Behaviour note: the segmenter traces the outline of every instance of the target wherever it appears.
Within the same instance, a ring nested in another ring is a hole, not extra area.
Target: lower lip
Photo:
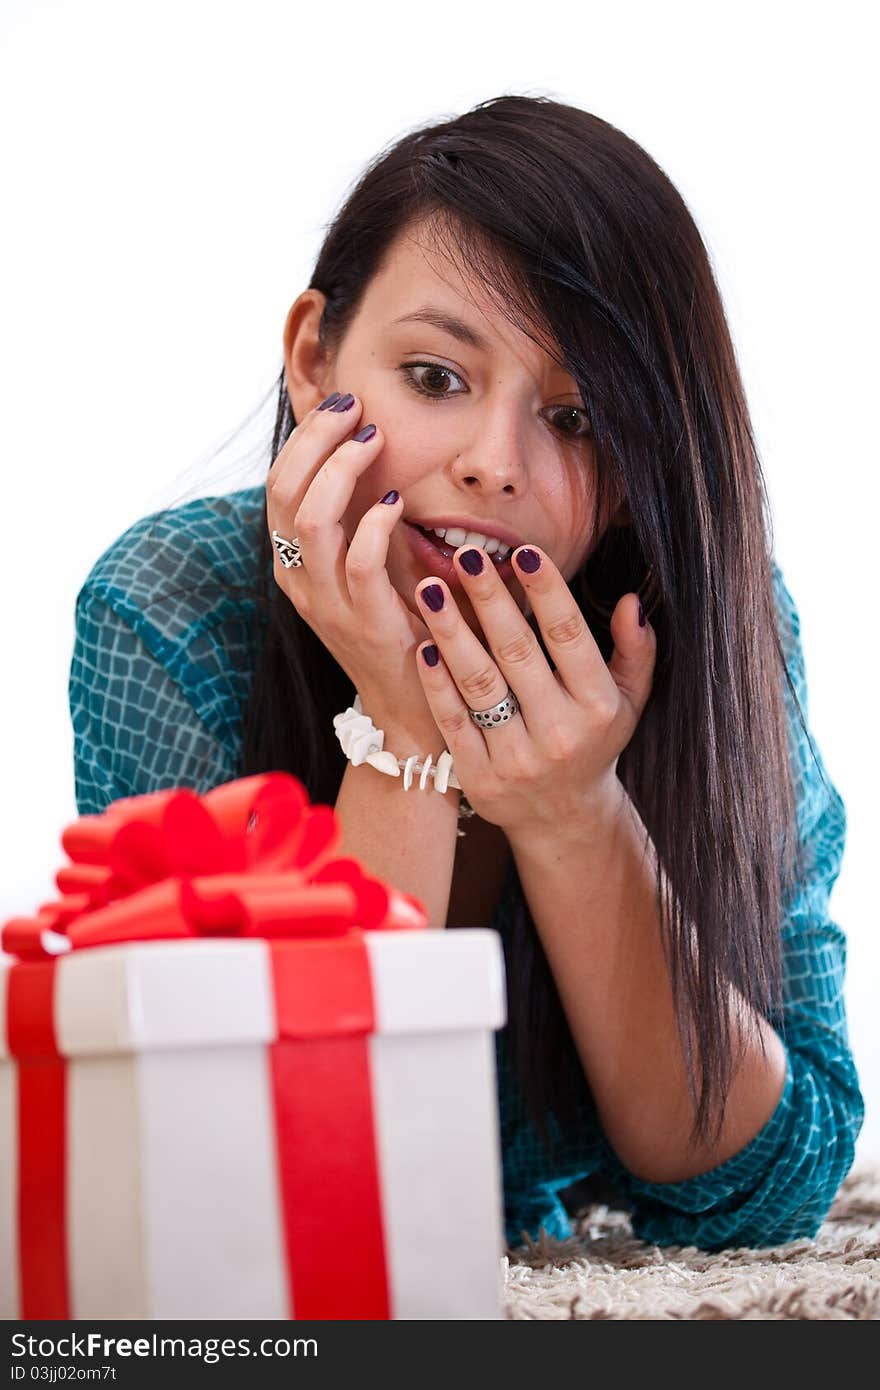
[[[451,556],[447,556],[415,526],[409,523],[404,523],[409,534],[413,551],[420,563],[428,567],[430,573],[443,579],[450,589],[465,589],[460,576]],[[485,555],[486,561],[491,564],[503,582],[507,583],[515,576],[509,556],[500,563],[496,563],[491,556]]]

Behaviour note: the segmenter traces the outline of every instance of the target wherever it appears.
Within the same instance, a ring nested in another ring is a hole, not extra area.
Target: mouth
[[[457,549],[462,548],[448,546],[436,535],[413,523],[405,522],[413,551],[420,563],[428,567],[427,572],[435,574],[444,580],[450,588],[464,589],[461,578],[453,562],[453,557]],[[485,552],[481,552],[485,563],[491,563],[503,581],[507,584],[515,576],[509,556],[500,562]]]

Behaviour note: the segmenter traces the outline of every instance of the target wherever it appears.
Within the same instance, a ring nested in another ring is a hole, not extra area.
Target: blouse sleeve
[[[771,1245],[815,1235],[851,1165],[865,1109],[848,1040],[843,991],[846,953],[845,935],[829,914],[829,897],[842,863],[847,819],[841,795],[828,780],[818,749],[801,727],[786,681],[785,688],[798,806],[798,833],[807,851],[805,876],[784,906],[782,928],[784,1017],[772,1020],[785,1046],[787,1066],[783,1093],[772,1117],[744,1149],[711,1171],[678,1183],[654,1183],[637,1179],[624,1169],[603,1136],[604,1167],[632,1203],[634,1234],[656,1244],[692,1245],[712,1251],[731,1246]],[[776,565],[773,576],[788,669],[807,721],[807,692],[798,613]]]
[[[76,629],[69,681],[69,698],[73,735],[75,794],[79,814],[97,814],[116,799],[182,785],[203,792],[236,776],[230,751],[206,723],[199,709],[203,694],[199,683],[179,663],[176,678],[146,641],[113,605],[86,585],[79,594],[76,611]]]
[[[97,814],[115,799],[181,786],[203,793],[238,776],[243,716],[255,666],[261,617],[256,606],[256,565],[262,521],[263,488],[201,499],[141,518],[97,559],[78,593],[68,691],[72,724],[76,804],[80,814]]]

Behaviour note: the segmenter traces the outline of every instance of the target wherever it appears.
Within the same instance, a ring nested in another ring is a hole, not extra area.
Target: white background
[[[801,614],[811,727],[848,809],[848,846],[831,909],[850,939],[847,994],[851,1034],[868,1110],[857,1157],[880,1156],[877,858],[877,386],[877,226],[873,197],[877,125],[868,4],[563,3],[529,8],[500,4],[365,4],[104,2],[26,3],[5,0],[0,17],[0,127],[3,131],[0,359],[3,482],[0,557],[3,600],[1,919],[54,897],[62,828],[75,817],[67,688],[76,592],[99,554],[134,520],[164,505],[257,483],[265,476],[285,311],[307,282],[324,229],[367,160],[406,131],[506,92],[548,96],[590,109],[644,145],[682,191],[710,249],[737,346],[771,498],[777,556]],[[230,448],[216,451],[261,401],[265,408]]]

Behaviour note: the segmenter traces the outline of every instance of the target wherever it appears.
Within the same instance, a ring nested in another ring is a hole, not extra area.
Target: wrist
[[[452,759],[426,703],[423,712],[415,711],[411,705],[402,700],[399,706],[391,710],[378,699],[371,698],[366,687],[357,691],[357,697],[352,700],[351,711],[359,709],[372,726],[372,734],[359,735],[365,740],[363,747],[368,748],[378,732],[382,734],[381,753],[375,753],[377,758],[388,758],[392,765],[397,762],[406,786],[421,782],[422,788],[436,786],[457,805],[461,794],[460,789],[448,781],[453,776]],[[359,762],[364,754],[356,749],[357,733],[346,736],[344,722],[337,733],[352,762]],[[438,762],[440,777],[437,783]]]
[[[506,828],[505,832],[515,853],[536,858],[554,858],[570,849],[575,849],[580,853],[600,847],[613,832],[623,812],[630,804],[624,787],[615,774],[606,782],[596,787],[568,816],[555,818],[552,822],[531,822],[523,826]]]
[[[405,759],[415,754],[421,762],[431,753],[434,765],[445,748],[444,740],[420,689],[419,694],[423,708],[419,709],[404,697],[392,704],[384,692],[374,694],[366,687],[358,690],[363,711],[371,720],[375,728],[384,732],[384,749],[393,752],[397,757]]]

